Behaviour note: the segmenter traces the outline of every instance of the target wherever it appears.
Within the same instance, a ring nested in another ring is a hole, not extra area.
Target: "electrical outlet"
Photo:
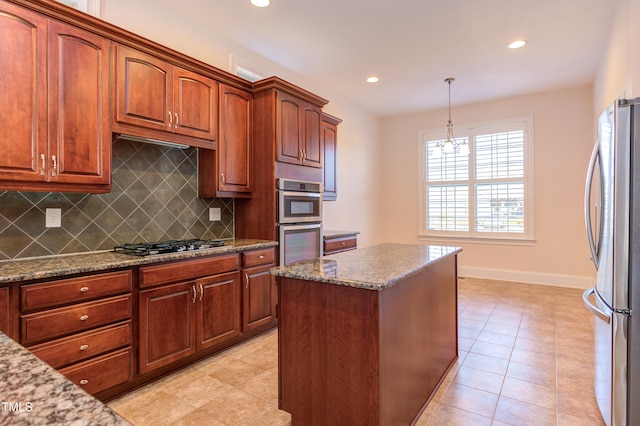
[[[45,225],[47,228],[56,227],[61,227],[61,208],[46,208],[46,216]]]
[[[221,209],[219,208],[209,208],[209,220],[212,221],[220,221],[221,219]]]

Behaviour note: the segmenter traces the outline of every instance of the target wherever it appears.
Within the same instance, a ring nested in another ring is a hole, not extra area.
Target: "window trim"
[[[512,128],[518,123],[524,123],[525,130],[524,149],[524,159],[525,175],[523,179],[525,186],[525,232],[521,234],[489,232],[478,232],[473,229],[474,225],[470,220],[470,231],[426,231],[426,154],[426,140],[444,139],[446,135],[446,128],[419,130],[418,135],[418,160],[419,164],[418,189],[419,209],[418,237],[425,240],[447,242],[486,242],[494,244],[513,244],[517,245],[530,244],[534,241],[534,213],[535,209],[534,198],[534,164],[533,160],[534,130],[534,118],[532,114],[456,126],[456,139],[474,136],[479,133],[492,133],[505,131],[505,128]],[[476,181],[470,175],[469,180],[470,201],[474,202],[474,192],[472,186]],[[469,209],[475,209],[475,205],[470,205]],[[473,155],[473,151],[468,155]]]

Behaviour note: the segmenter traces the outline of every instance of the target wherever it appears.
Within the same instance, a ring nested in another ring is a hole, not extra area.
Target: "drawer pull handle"
[[[46,164],[45,155],[43,154],[41,154],[41,158],[42,166],[40,174],[42,176],[44,176],[45,172]]]
[[[80,318],[81,321],[84,321],[88,319],[90,317],[87,315],[82,315]]]
[[[89,289],[89,287],[83,286],[85,287],[81,287],[80,290],[82,292],[87,292]]]
[[[79,383],[82,385],[85,385],[89,383],[90,382],[86,379],[81,379]]]
[[[259,255],[259,259],[264,259],[264,255]]]
[[[84,344],[80,346],[80,350],[82,351],[86,351],[84,350],[88,349],[89,345],[85,344]]]
[[[346,245],[346,242],[342,241],[344,242],[341,242],[341,245]]]

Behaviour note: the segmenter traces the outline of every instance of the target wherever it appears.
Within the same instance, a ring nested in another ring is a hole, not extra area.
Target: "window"
[[[497,239],[528,240],[533,237],[532,178],[531,154],[533,118],[529,116],[505,121],[478,124],[464,128],[456,127],[456,142],[467,142],[471,154],[461,154],[458,148],[438,158],[432,155],[437,144],[443,145],[443,129],[437,132],[422,132],[420,136],[421,154],[421,170],[420,235],[430,237],[487,238]]]

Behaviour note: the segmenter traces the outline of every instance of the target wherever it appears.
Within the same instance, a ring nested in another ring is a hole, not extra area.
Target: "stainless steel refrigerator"
[[[603,418],[608,426],[629,426],[640,425],[640,98],[630,100],[618,100],[603,112],[599,119],[597,140],[589,163],[585,193],[585,218],[591,255],[597,271],[594,286],[583,293],[584,304],[595,316],[595,394]]]

